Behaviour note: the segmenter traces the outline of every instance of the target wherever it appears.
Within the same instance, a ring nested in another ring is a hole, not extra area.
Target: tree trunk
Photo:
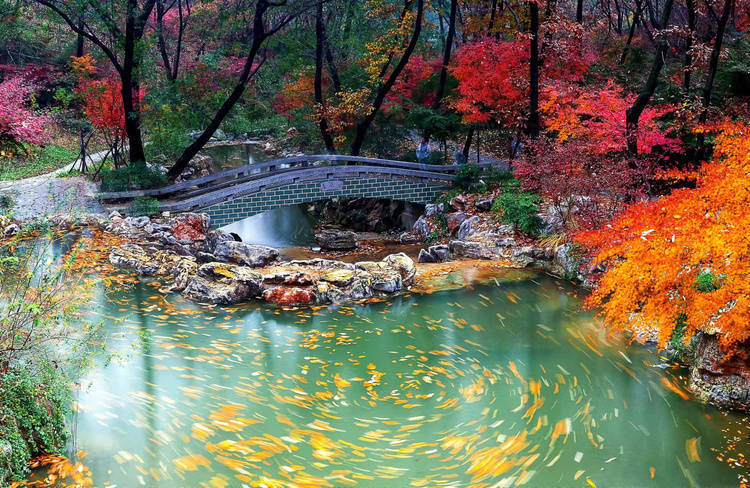
[[[630,26],[628,37],[619,62],[620,65],[624,64],[632,42],[633,37],[637,27],[642,11],[643,0],[636,0],[636,9],[634,14],[632,23]]]
[[[326,149],[328,153],[335,153],[334,143],[328,128],[328,122],[325,116],[322,86],[323,54],[325,40],[323,20],[323,5],[322,0],[319,0],[317,6],[315,26],[316,38],[316,49],[314,85],[314,92],[315,102],[318,108],[321,112],[319,115],[319,127]]]
[[[686,4],[688,16],[688,22],[689,36],[686,42],[686,48],[684,64],[683,93],[688,94],[691,83],[691,70],[692,59],[691,50],[693,42],[693,38],[696,28],[696,16],[694,0],[686,0]]]
[[[137,25],[136,13],[137,9],[137,0],[128,0],[128,9],[125,28],[124,51],[121,78],[121,90],[125,119],[125,131],[128,138],[130,163],[146,160],[141,131],[139,84],[137,71],[140,58],[135,52],[137,42],[139,38],[138,31],[142,32],[142,27]]]
[[[576,16],[576,20],[579,24],[583,23],[583,0],[577,0]]]
[[[254,17],[253,40],[241,74],[232,91],[202,133],[178,158],[168,172],[168,176],[172,179],[176,178],[183,171],[190,161],[203,147],[209,140],[244,92],[249,81],[253,74],[252,65],[261,45],[269,35],[265,30],[263,16],[269,7],[268,0],[259,0]]]
[[[706,122],[711,101],[713,87],[722,47],[724,34],[732,9],[733,0],[725,0],[721,16],[718,21],[716,35],[709,63],[708,74],[703,88],[702,101],[702,108],[698,122],[702,124]],[[700,157],[705,157],[705,141],[704,134],[698,133],[698,153]]]
[[[529,1],[530,27],[530,64],[529,81],[530,85],[529,98],[529,116],[527,128],[527,132],[531,138],[536,138],[539,133],[539,52],[538,44],[539,22],[538,4],[534,1]]]
[[[462,152],[467,162],[468,162],[468,159],[475,129],[473,125],[469,129]]]
[[[433,109],[437,109],[441,106],[441,101],[444,95],[447,78],[447,73],[450,62],[452,48],[455,32],[455,25],[458,0],[451,0],[449,21],[445,47],[443,56],[443,60],[440,73],[436,98],[433,104]]]
[[[76,52],[76,57],[82,57],[84,54],[84,36],[80,32],[82,32],[84,28],[84,23],[83,14],[81,14],[79,18],[79,28],[80,30],[77,35]]]
[[[657,40],[656,51],[650,72],[643,90],[641,91],[631,107],[626,110],[626,129],[627,147],[629,152],[634,155],[638,153],[637,143],[638,125],[640,116],[652,97],[658,84],[660,73],[663,67],[668,50],[668,45],[667,40],[662,37]],[[664,30],[668,23],[673,3],[673,0],[666,0],[660,21],[660,29]]]
[[[417,14],[414,27],[411,38],[399,62],[388,77],[385,83],[378,88],[376,96],[369,113],[356,127],[355,136],[351,148],[351,155],[357,156],[359,154],[367,133],[385,98],[408,61],[415,48],[420,35],[424,8],[424,0],[418,0],[417,9]]]

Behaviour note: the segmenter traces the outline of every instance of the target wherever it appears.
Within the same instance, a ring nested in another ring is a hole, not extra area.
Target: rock
[[[427,217],[432,217],[437,215],[443,213],[445,209],[445,205],[442,203],[437,204],[426,204],[424,214]]]
[[[196,256],[197,260],[203,263],[217,261],[216,257],[213,254],[201,251],[197,251]]]
[[[118,219],[122,219],[123,217],[121,213],[115,210],[113,210],[113,211],[109,213],[108,218],[111,220]]]
[[[20,233],[20,228],[17,224],[13,223],[11,223],[3,228],[3,235],[7,237],[16,235],[19,231]]]
[[[498,253],[493,249],[487,246],[486,243],[480,241],[458,240],[454,240],[449,243],[450,252],[455,256],[471,259],[496,259],[500,257]]]
[[[314,284],[314,279],[309,273],[295,270],[284,270],[277,272],[263,275],[263,282],[264,286],[268,285],[307,286]]]
[[[448,245],[443,244],[439,245],[429,246],[429,254],[433,256],[437,262],[445,262],[450,260],[450,249]]]
[[[267,265],[278,257],[279,253],[276,249],[267,246],[253,245],[232,240],[219,242],[215,248],[213,253],[219,261],[240,264],[252,267],[262,267]]]
[[[222,242],[234,240],[232,236],[228,233],[219,229],[214,230],[210,230],[206,233],[205,246],[205,252],[213,253],[218,244]]]
[[[562,272],[566,277],[575,277],[578,266],[578,262],[572,255],[573,246],[569,243],[563,243],[565,244],[558,245],[554,253],[555,262]]]
[[[177,266],[177,273],[175,276],[173,285],[169,289],[169,291],[180,292],[186,288],[191,278],[196,274],[198,267],[197,262],[185,259]]]
[[[491,210],[492,205],[494,201],[494,197],[481,197],[476,200],[474,205],[477,210],[486,212]]]
[[[464,194],[459,194],[452,198],[449,203],[452,208],[457,211],[463,211],[467,210],[469,203],[468,199]]]
[[[399,235],[399,242],[403,244],[411,244],[419,242],[420,240],[419,236],[413,233],[409,232],[403,232],[403,233]]]
[[[462,222],[458,229],[457,236],[458,240],[464,240],[476,232],[476,228],[480,221],[480,218],[476,216],[471,216],[473,217],[467,219]]]
[[[353,281],[355,276],[355,271],[351,270],[343,269],[337,269],[320,275],[319,278],[322,281],[328,282],[336,286],[343,287],[350,285]]]
[[[287,264],[300,267],[308,267],[320,269],[325,269],[329,268],[336,269],[355,269],[355,264],[335,260],[320,258],[314,258],[316,259],[302,260],[293,260]]]
[[[413,281],[417,271],[413,260],[403,253],[387,255],[381,262],[385,264],[387,267],[398,271],[402,279],[402,283],[406,286],[410,285]]]
[[[204,241],[206,238],[206,233],[210,226],[210,219],[207,214],[185,213],[172,218],[170,221],[171,232],[177,241],[184,244],[192,244],[198,241]]]
[[[699,333],[694,363],[691,368],[690,379],[690,387],[698,398],[721,407],[746,410],[750,407],[750,360],[742,351],[747,351],[748,343],[738,347],[739,354],[729,358],[720,350],[717,336],[712,334]]]
[[[421,263],[433,263],[437,262],[437,260],[431,253],[424,249],[421,249],[418,256],[418,262]]]
[[[495,244],[499,247],[511,247],[516,246],[517,242],[514,238],[510,237],[505,237],[501,238],[498,238],[495,242]]]
[[[452,235],[457,231],[459,227],[467,218],[466,214],[462,211],[450,213],[446,215],[446,223],[448,231]]]
[[[130,268],[136,270],[140,275],[153,276],[174,276],[178,274],[184,265],[183,261],[187,260],[195,263],[195,259],[191,256],[183,256],[171,250],[164,249],[146,248],[136,244],[127,243],[115,248],[110,252],[109,260],[114,266]]]
[[[394,293],[402,289],[403,283],[400,273],[389,271],[376,272],[378,271],[372,273],[372,279],[370,286],[373,290],[389,294]]]
[[[550,208],[545,212],[541,212],[537,214],[541,222],[540,229],[540,234],[545,235],[553,235],[562,233],[564,229],[564,220],[554,209]]]
[[[424,240],[429,236],[431,232],[431,228],[429,223],[424,215],[419,217],[412,228],[412,231],[416,233],[420,238]]]
[[[246,267],[223,263],[213,262],[199,266],[196,274],[190,278],[183,293],[189,299],[200,302],[228,305],[241,302],[260,295],[261,291],[262,276]]]
[[[123,223],[124,225],[138,229],[141,229],[151,222],[150,218],[147,216],[142,216],[138,217],[128,217],[124,219]]]
[[[316,242],[324,249],[335,250],[346,250],[356,248],[356,232],[334,229],[325,229],[315,235]]]
[[[268,289],[263,292],[263,299],[269,302],[275,303],[280,305],[289,306],[304,305],[311,304],[316,302],[316,295],[312,288],[308,287],[275,287],[277,288]]]

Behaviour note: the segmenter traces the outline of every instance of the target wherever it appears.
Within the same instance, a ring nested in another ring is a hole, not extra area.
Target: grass
[[[0,158],[0,181],[9,181],[22,179],[47,173],[59,169],[72,162],[76,159],[78,153],[57,145],[50,145],[43,147],[37,147],[29,148],[29,153],[21,159],[14,158]]]

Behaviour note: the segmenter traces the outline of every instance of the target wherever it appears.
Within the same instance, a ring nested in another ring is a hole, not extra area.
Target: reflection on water
[[[677,373],[651,366],[661,359],[640,346],[628,347],[615,338],[607,337],[588,314],[580,312],[572,290],[549,278],[514,272],[473,288],[402,297],[376,304],[282,311],[254,305],[228,308],[200,307],[172,294],[165,299],[145,283],[125,292],[103,294],[93,313],[103,320],[115,361],[98,366],[84,382],[87,387],[79,394],[75,449],[85,450],[97,486],[211,487],[274,486],[334,487],[481,486],[630,487],[737,486],[737,475],[715,457],[714,449],[722,449],[722,435],[738,418],[684,399]]]
[[[314,236],[313,232],[314,220],[299,206],[287,206],[264,212],[226,226],[221,229],[238,234],[244,242],[275,247],[307,246],[314,244]]]
[[[266,153],[256,144],[233,144],[229,145],[220,145],[208,147],[202,150],[201,153],[211,156],[212,160],[212,171],[216,172],[245,165],[271,160],[274,156]]]

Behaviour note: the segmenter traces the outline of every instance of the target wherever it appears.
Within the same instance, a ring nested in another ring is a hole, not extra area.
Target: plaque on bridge
[[[325,192],[342,190],[344,185],[343,181],[339,180],[329,180],[321,183],[321,191]]]

